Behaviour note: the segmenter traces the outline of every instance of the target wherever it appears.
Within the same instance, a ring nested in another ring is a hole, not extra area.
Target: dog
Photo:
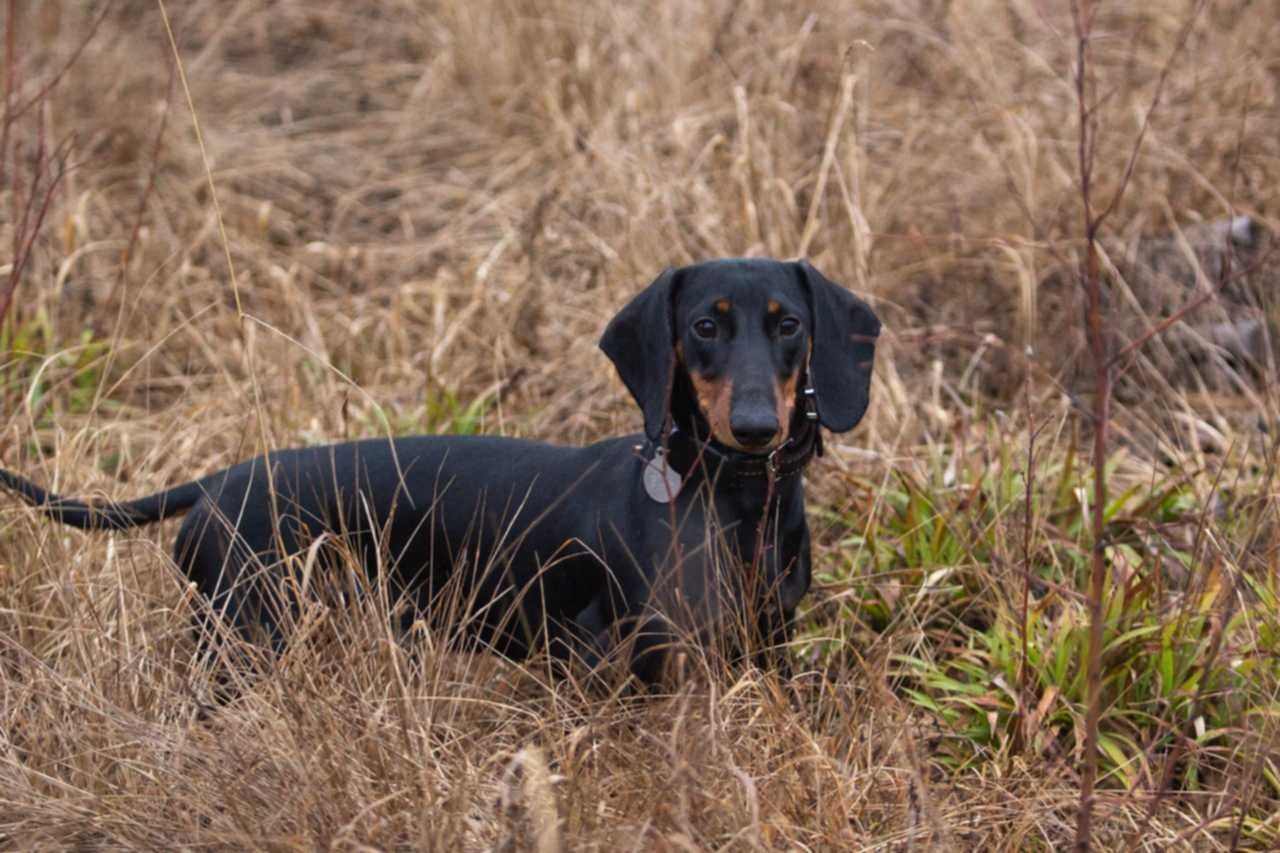
[[[642,412],[643,432],[576,448],[502,437],[422,436],[372,439],[269,453],[136,501],[88,503],[55,495],[10,472],[0,470],[0,483],[62,523],[86,530],[124,530],[184,514],[172,557],[227,625],[279,647],[284,641],[278,580],[316,542],[341,545],[371,573],[381,572],[421,619],[461,621],[466,641],[517,660],[544,649],[558,662],[576,658],[595,668],[616,654],[643,685],[659,682],[674,645],[689,635],[712,636],[730,619],[750,625],[766,650],[786,647],[797,606],[811,584],[810,542],[801,473],[822,448],[820,426],[838,434],[853,429],[866,412],[879,321],[870,306],[805,262],[729,258],[665,270],[614,317],[598,342]],[[459,590],[469,607],[442,615],[442,591]],[[761,662],[785,667],[776,653]]]

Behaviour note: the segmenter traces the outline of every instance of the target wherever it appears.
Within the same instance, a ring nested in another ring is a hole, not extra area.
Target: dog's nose
[[[761,413],[753,416],[741,416],[731,418],[731,430],[736,441],[744,447],[753,448],[763,447],[770,443],[778,433],[779,425],[777,418],[771,414]]]

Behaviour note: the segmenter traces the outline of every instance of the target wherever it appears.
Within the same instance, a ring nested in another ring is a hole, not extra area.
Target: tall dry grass
[[[7,499],[0,511],[0,835],[8,846],[575,848],[1056,849],[1074,838],[1087,716],[1083,673],[1091,481],[1086,465],[1088,377],[1077,269],[1082,253],[1071,11],[1065,2],[626,3],[169,2],[176,56],[155,4],[10,3],[12,97],[40,103],[18,117],[9,103],[0,246],[31,245],[0,333],[0,462],[74,494],[128,496],[189,479],[266,448],[391,432],[478,431],[580,442],[635,429],[638,416],[594,343],[610,314],[663,267],[718,255],[807,255],[831,277],[873,297],[885,324],[869,418],[810,471],[810,512],[822,578],[809,600],[792,683],[698,665],[670,695],[636,700],[584,690],[539,668],[449,653],[428,633],[395,643],[378,597],[307,613],[290,653],[225,707],[207,707],[212,675],[192,654],[190,592],[165,555],[171,529],[94,538],[56,528]],[[1280,643],[1274,359],[1247,366],[1203,345],[1214,325],[1259,316],[1274,325],[1276,269],[1263,245],[1235,262],[1246,273],[1124,361],[1112,414],[1099,782],[1091,836],[1100,849],[1270,847],[1280,839],[1276,643]],[[1280,204],[1280,20],[1256,2],[1221,0],[1196,22],[1169,73],[1126,192],[1101,238],[1113,352],[1215,284],[1214,252],[1193,238],[1201,224],[1244,213],[1269,228]],[[1099,82],[1094,182],[1103,199],[1119,186],[1157,83],[1194,2],[1099,3],[1090,56]],[[71,152],[40,228],[22,224],[40,144]],[[180,61],[203,136],[203,156],[176,63]]]

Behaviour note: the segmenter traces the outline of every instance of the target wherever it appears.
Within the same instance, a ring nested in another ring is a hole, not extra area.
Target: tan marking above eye
[[[769,300],[767,304],[767,312],[772,315],[775,314],[780,313],[781,309],[780,303],[775,300]]]
[[[722,314],[726,314],[730,312],[732,305],[729,299],[722,298],[716,301],[714,305],[716,311]]]

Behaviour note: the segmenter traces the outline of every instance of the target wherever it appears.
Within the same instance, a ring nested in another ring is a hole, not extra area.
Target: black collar
[[[730,482],[738,482],[772,476],[777,483],[800,474],[814,457],[824,453],[818,422],[801,417],[797,427],[783,445],[768,454],[753,454],[726,447],[713,439],[707,439],[673,428],[668,439],[668,455],[674,468],[686,477],[698,463],[707,467],[709,475],[730,478]]]

